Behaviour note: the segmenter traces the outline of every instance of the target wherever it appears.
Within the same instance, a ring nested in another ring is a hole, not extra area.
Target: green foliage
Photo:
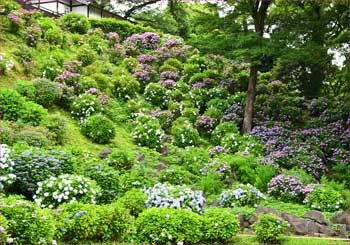
[[[8,224],[7,235],[12,238],[16,238],[15,242],[21,244],[43,244],[52,243],[56,229],[54,220],[50,212],[46,209],[40,209],[37,205],[16,196],[10,196],[3,199],[3,204],[0,209],[3,216],[8,220]]]
[[[152,244],[172,244],[180,242],[187,244],[194,244],[200,242],[202,235],[202,217],[197,214],[187,210],[181,209],[153,208],[146,210],[140,214],[136,221],[136,236],[138,241],[140,242]]]
[[[149,102],[155,106],[166,107],[168,100],[166,97],[166,94],[167,90],[161,84],[157,83],[149,83],[146,87],[144,92],[145,100]]]
[[[61,18],[62,24],[62,26],[69,31],[73,33],[86,34],[91,27],[91,25],[88,19],[85,15],[79,14],[75,12],[70,13],[66,14]]]
[[[174,58],[170,58],[166,60],[163,65],[165,66],[169,66],[174,67],[178,70],[176,71],[181,71],[183,69],[183,65],[182,62]]]
[[[219,175],[214,173],[210,173],[205,176],[201,177],[201,178],[198,184],[203,191],[207,196],[220,194],[225,186]]]
[[[70,204],[65,204],[60,206],[63,212],[57,214],[58,221],[57,223],[60,233],[59,235],[61,240],[66,242],[73,243],[110,241],[118,241],[123,236],[127,229],[129,220],[130,220],[128,212],[122,207],[115,203],[107,205],[97,205],[77,203]]]
[[[87,45],[82,45],[82,46],[78,48],[77,53],[77,59],[83,63],[83,66],[87,66],[91,64],[98,59],[98,54],[92,49]]]
[[[97,96],[93,94],[85,93],[84,93],[75,98],[71,104],[71,114],[76,117],[83,121],[87,118],[94,114],[99,113],[102,111],[102,106]]]
[[[227,134],[233,133],[238,134],[239,132],[237,126],[232,122],[224,122],[216,126],[216,128],[212,131],[211,136],[211,142],[216,145],[220,145],[221,143],[222,138]]]
[[[263,214],[259,216],[259,219],[253,226],[255,230],[255,233],[259,242],[263,243],[272,244],[277,244],[281,243],[281,240],[282,236],[287,229],[287,225],[286,221],[283,220],[272,214]]]
[[[93,115],[87,118],[85,122],[81,124],[81,131],[83,134],[97,143],[104,144],[109,142],[114,138],[116,134],[115,129],[113,122],[104,116],[99,114],[95,115]]]
[[[16,91],[23,96],[27,97],[30,100],[34,100],[36,95],[36,89],[33,83],[34,82],[23,80],[18,80],[16,83]]]
[[[44,108],[42,106],[30,101],[29,101],[27,102],[26,102],[21,110],[20,109],[21,121],[22,121],[27,124],[30,124],[34,126],[38,126],[41,122],[42,120],[48,116],[48,111]]]
[[[100,164],[96,159],[90,158],[89,161],[97,161],[89,164],[83,168],[83,175],[95,181],[98,186],[101,187],[100,193],[97,197],[97,203],[102,204],[110,203],[116,200],[120,192],[119,177],[119,172],[113,168],[105,164]]]
[[[164,132],[159,124],[158,120],[152,118],[148,116],[141,115],[137,117],[136,121],[136,125],[133,130],[132,136],[136,142],[139,146],[146,146],[150,148],[161,148],[162,146],[162,141],[164,134]]]
[[[66,129],[66,118],[62,116],[58,115],[49,115],[42,121],[42,125],[46,127],[51,132],[55,134],[55,140],[58,144],[62,144],[67,130]]]
[[[108,155],[107,161],[108,165],[113,167],[119,170],[123,171],[128,170],[133,166],[134,162],[133,156],[132,156],[130,152],[116,148],[113,148],[112,152]]]
[[[343,206],[343,202],[342,195],[337,191],[330,187],[317,186],[305,199],[304,202],[305,204],[313,209],[316,209],[322,211],[334,212],[342,208]]]
[[[126,70],[122,69],[118,69],[113,76],[113,80],[114,86],[113,93],[115,96],[124,100],[130,99],[135,97],[137,93],[140,89],[140,83]]]
[[[6,240],[8,236],[7,234],[8,232],[8,222],[6,218],[1,213],[0,216],[0,230],[1,228],[0,241],[1,243],[5,244]]]
[[[155,31],[150,28],[144,27],[140,25],[136,25],[129,22],[130,21],[118,20],[114,18],[103,18],[101,19],[90,19],[91,26],[94,28],[101,28],[105,33],[114,32],[118,33],[121,37],[125,38],[132,35],[132,34],[139,33],[143,33],[148,31],[153,32]]]
[[[193,146],[197,145],[199,143],[200,139],[198,131],[193,126],[190,121],[186,118],[178,118],[173,124],[172,128],[171,129],[171,135],[173,136],[174,140],[174,144],[180,147]]]
[[[45,31],[44,36],[44,40],[45,40],[52,45],[61,45],[63,43],[63,39],[64,37],[61,30],[57,28],[50,28],[49,30]]]
[[[44,148],[55,144],[55,141],[56,135],[48,130],[46,127],[40,126],[35,127],[30,125],[24,125],[26,126],[21,127],[18,133],[16,133],[15,137],[16,141],[25,143],[31,146],[44,147]]]
[[[49,30],[54,29],[58,29],[57,21],[54,20],[54,19],[47,17],[41,17],[38,21],[38,25],[43,31],[47,32]]]
[[[124,207],[129,210],[131,215],[135,217],[139,217],[138,216],[142,211],[146,209],[145,203],[148,198],[148,197],[142,190],[133,188],[135,189],[128,190],[119,200],[118,198],[118,203],[121,203],[123,207]]]
[[[26,102],[24,97],[14,90],[8,89],[1,89],[0,92],[0,115],[3,119],[12,121],[16,121],[20,116],[25,103]]]
[[[162,182],[166,182],[175,185],[190,184],[194,184],[198,178],[199,177],[191,173],[183,167],[181,166],[171,166],[165,169],[164,169],[159,172],[159,180]]]
[[[254,185],[260,190],[266,193],[268,188],[268,184],[273,177],[277,174],[277,169],[271,165],[258,165],[255,170],[256,175],[256,179]]]
[[[236,215],[232,213],[230,209],[222,208],[211,208],[205,211],[204,217],[204,221],[203,230],[204,235],[203,237],[205,241],[211,244],[215,243],[226,244],[233,242],[236,235],[240,229],[239,221]]]
[[[230,190],[224,191],[220,196],[220,205],[223,207],[250,206],[257,207],[257,206],[265,197],[260,191],[250,184],[240,184],[236,186],[235,186]]]
[[[175,67],[171,65],[167,64],[163,64],[159,69],[159,71],[160,73],[166,71],[178,72],[178,69]]]

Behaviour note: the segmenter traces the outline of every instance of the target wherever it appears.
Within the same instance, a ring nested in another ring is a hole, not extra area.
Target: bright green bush
[[[136,217],[144,210],[146,209],[145,203],[148,198],[148,197],[142,190],[134,188],[128,191],[119,199],[118,200],[124,207],[130,211],[130,214]]]
[[[127,170],[131,168],[133,166],[134,162],[133,156],[128,152],[127,151],[116,148],[113,148],[112,152],[108,155],[107,161],[108,165],[113,167],[117,169],[118,170]]]
[[[73,203],[69,204],[65,204],[60,206],[63,212],[56,215],[58,220],[57,225],[60,232],[58,235],[62,241],[70,243],[76,243],[92,242],[99,243],[109,241],[118,241],[125,233],[129,225],[130,217],[126,209],[115,203],[107,205],[97,205],[77,203]]]
[[[161,84],[157,83],[149,83],[146,87],[144,92],[145,100],[149,102],[155,106],[166,107],[167,105],[168,100],[166,97],[167,90]]]
[[[38,20],[37,24],[42,30],[46,32],[47,31],[51,29],[58,28],[57,21],[55,19],[47,17],[42,17]]]
[[[178,72],[178,69],[175,67],[168,64],[164,64],[159,68],[159,72],[161,73],[167,71]]]
[[[253,226],[255,230],[255,233],[259,242],[267,244],[276,244],[281,243],[282,236],[285,232],[287,229],[287,222],[276,216],[272,214],[263,214],[259,216],[259,219]]]
[[[136,221],[136,236],[138,241],[142,243],[155,244],[175,244],[182,241],[185,244],[194,244],[200,242],[202,235],[202,217],[197,214],[187,210],[179,209],[156,208],[146,209],[146,210],[140,214]]]
[[[119,172],[113,168],[105,164],[98,164],[96,163],[89,163],[88,166],[84,167],[83,172],[85,176],[95,181],[101,188],[100,194],[97,197],[97,203],[101,204],[105,204],[110,203],[116,200],[118,196],[120,191],[119,178]],[[95,159],[92,160],[96,161]]]
[[[339,192],[329,187],[317,186],[312,192],[308,194],[304,201],[304,203],[308,206],[313,209],[316,209],[321,211],[332,212],[342,209],[343,205],[343,201],[342,196]]]
[[[36,95],[36,89],[33,83],[34,82],[23,80],[20,80],[16,81],[16,91],[23,96],[24,96],[30,100],[34,100]]]
[[[183,69],[183,65],[182,62],[174,58],[171,58],[167,59],[164,63],[164,65],[166,65],[174,67],[179,71],[181,71]]]
[[[161,148],[162,146],[162,140],[164,136],[164,132],[159,124],[158,120],[154,119],[149,116],[141,115],[137,117],[136,121],[136,125],[133,130],[132,136],[136,142],[139,146],[146,146],[150,148]]]
[[[55,134],[55,139],[56,143],[61,144],[62,144],[66,133],[66,118],[62,116],[58,115],[49,115],[42,121],[42,125],[46,127],[51,132]]]
[[[116,134],[115,129],[113,122],[104,116],[99,114],[88,117],[87,120],[81,126],[81,130],[83,134],[97,143],[104,144],[109,142],[114,138]]]
[[[57,177],[52,176],[48,179],[42,182],[37,183],[38,189],[37,187],[36,193],[33,197],[34,201],[41,207],[54,208],[63,203],[75,202],[90,203],[96,204],[96,198],[99,194],[99,187],[96,186],[95,183],[84,177],[79,176],[75,175],[64,174]]]
[[[14,90],[10,89],[1,89],[0,92],[0,115],[3,119],[11,121],[15,121],[19,118],[21,114],[21,110],[22,110],[24,106],[26,101],[24,97]]]
[[[17,142],[23,142],[31,146],[44,147],[44,148],[50,146],[54,145],[56,143],[55,141],[56,135],[48,130],[46,127],[40,126],[36,126],[36,127],[29,125],[25,125],[18,130],[20,131],[16,133],[15,137]]]
[[[10,196],[3,199],[3,204],[0,208],[2,214],[8,221],[7,236],[15,239],[15,243],[22,244],[45,244],[52,243],[55,233],[56,229],[54,220],[50,212],[46,209],[41,209],[34,203],[27,201],[21,199],[15,196]]]
[[[113,80],[114,86],[113,93],[115,96],[124,100],[130,99],[135,97],[137,93],[140,89],[140,84],[127,70],[123,69],[118,69],[113,76]]]
[[[194,184],[198,179],[198,177],[187,170],[182,166],[179,166],[173,165],[159,172],[159,180],[164,183],[165,182],[175,185],[190,184]]]
[[[83,93],[85,94],[81,94],[72,101],[71,106],[71,114],[76,117],[80,119],[81,122],[85,121],[87,118],[94,114],[99,113],[102,111],[102,106],[97,96],[93,94],[87,93]]]
[[[173,136],[174,140],[174,144],[180,147],[193,146],[197,145],[199,143],[200,139],[198,131],[193,126],[187,118],[179,118],[174,122],[172,127],[171,130],[171,135]]]
[[[61,30],[57,28],[52,28],[48,30],[44,33],[44,40],[51,44],[52,45],[61,45],[63,41],[63,35]]]
[[[232,213],[230,209],[226,208],[211,208],[206,210],[204,215],[204,219],[203,234],[204,232],[203,240],[211,244],[215,243],[226,244],[233,242],[236,235],[240,229],[239,219]]]
[[[20,120],[26,124],[30,124],[34,126],[38,126],[41,122],[42,120],[48,116],[48,111],[40,105],[30,101],[29,101],[25,103],[23,107],[20,111]]]
[[[0,236],[0,242],[3,244],[7,243],[6,242],[7,236],[8,238],[7,232],[8,234],[8,222],[6,218],[1,214],[0,215],[0,231],[1,229]]]
[[[87,66],[91,64],[98,59],[98,54],[91,48],[87,45],[82,45],[82,46],[78,48],[77,53],[77,60],[81,61],[83,64],[83,66]]]
[[[88,19],[85,15],[79,14],[75,12],[71,12],[71,13],[66,14],[61,18],[62,26],[66,29],[73,33],[86,34],[91,27],[91,25]]]

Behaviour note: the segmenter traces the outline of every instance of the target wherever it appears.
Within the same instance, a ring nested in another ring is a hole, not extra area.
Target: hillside
[[[64,243],[86,243],[107,242],[172,244],[180,242],[189,243],[232,243],[237,241],[236,233],[253,233],[269,242],[282,242],[277,238],[282,234],[347,237],[349,227],[350,181],[350,103],[346,94],[338,97],[325,96],[309,99],[291,84],[275,80],[270,72],[260,73],[255,102],[254,127],[250,134],[241,134],[250,66],[220,55],[203,54],[179,37],[155,31],[151,28],[111,19],[91,20],[72,12],[56,20],[42,16],[39,12],[23,10],[14,2],[6,0],[0,4],[6,11],[0,18],[0,175],[0,237],[2,242],[20,244],[51,244],[53,240]]]

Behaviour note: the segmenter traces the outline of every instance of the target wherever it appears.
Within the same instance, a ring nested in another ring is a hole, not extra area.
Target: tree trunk
[[[250,68],[250,74],[248,88],[247,92],[245,110],[244,114],[243,127],[243,131],[244,133],[248,133],[250,132],[252,128],[253,114],[255,97],[257,81],[257,77],[258,69],[257,65],[252,65]]]
[[[252,127],[253,121],[254,105],[257,81],[258,66],[256,60],[252,60],[251,62],[249,83],[247,92],[245,110],[242,130],[244,134],[245,133],[250,133]],[[252,6],[252,10],[251,14],[253,18],[254,22],[255,32],[259,34],[259,36],[263,37],[265,22],[265,18],[267,14],[267,10],[272,1],[273,0],[249,0]]]

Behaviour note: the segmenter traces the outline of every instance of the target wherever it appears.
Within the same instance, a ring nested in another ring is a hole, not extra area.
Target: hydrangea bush
[[[71,114],[76,117],[80,119],[80,122],[84,122],[87,118],[93,114],[98,113],[102,111],[102,106],[97,96],[89,93],[85,93],[80,95],[76,98],[73,101],[71,105]]]
[[[1,190],[5,187],[11,184],[15,181],[16,177],[14,173],[14,169],[15,163],[10,157],[11,151],[6,144],[0,144],[0,190]]]
[[[305,204],[311,208],[325,212],[334,212],[343,208],[344,202],[341,194],[337,191],[329,187],[318,186],[307,195],[304,201]]]
[[[239,184],[236,189],[224,191],[220,195],[220,206],[225,207],[247,206],[250,206],[257,207],[257,206],[261,200],[265,199],[265,196],[256,188],[250,184]]]
[[[149,196],[145,203],[146,207],[150,208],[151,207],[156,207],[161,208],[159,207],[176,208],[181,208],[196,212],[201,213],[206,200],[203,195],[202,191],[193,191],[189,188],[185,186],[173,186],[166,183],[157,183],[151,188],[144,190],[145,194]]]
[[[99,195],[99,189],[95,185],[95,184],[88,179],[80,176],[74,175],[65,174],[57,177],[52,177],[42,182],[37,183],[38,188],[33,196],[34,201],[41,207],[53,208],[63,203],[70,203],[78,201],[84,203],[90,203],[95,204],[97,195]]]

